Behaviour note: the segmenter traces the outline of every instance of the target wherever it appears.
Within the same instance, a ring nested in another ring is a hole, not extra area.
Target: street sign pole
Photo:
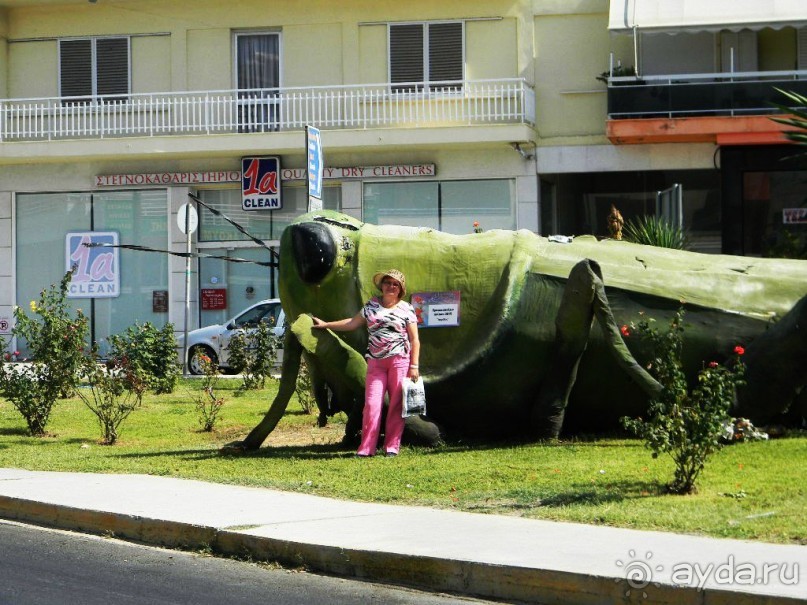
[[[177,224],[179,228],[186,236],[185,290],[185,310],[184,317],[182,371],[184,376],[188,376],[188,363],[187,359],[188,351],[188,337],[189,327],[190,305],[191,271],[191,263],[192,233],[196,230],[198,223],[198,215],[194,207],[190,203],[186,203],[178,209]]]

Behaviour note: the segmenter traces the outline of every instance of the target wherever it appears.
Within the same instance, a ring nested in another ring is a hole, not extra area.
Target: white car
[[[273,333],[282,340],[284,329],[285,315],[281,307],[279,299],[270,299],[257,302],[223,324],[217,324],[193,330],[188,333],[188,369],[192,374],[199,375],[204,374],[203,369],[198,361],[197,353],[204,353],[223,370],[228,369],[229,352],[228,347],[230,340],[234,334],[257,326],[260,321],[267,322]],[[282,361],[283,348],[278,348],[277,365]]]

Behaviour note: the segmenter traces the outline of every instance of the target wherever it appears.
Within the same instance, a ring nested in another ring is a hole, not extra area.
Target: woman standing
[[[361,442],[356,456],[363,457],[371,456],[375,453],[379,434],[382,408],[385,391],[389,394],[389,406],[386,419],[384,446],[387,456],[397,456],[404,427],[402,415],[402,380],[407,376],[414,381],[419,380],[419,341],[416,317],[412,305],[402,300],[406,290],[404,274],[395,269],[374,275],[373,282],[382,295],[370,299],[355,317],[329,322],[313,317],[314,327],[339,331],[350,331],[366,324],[369,334],[367,357],[367,371]]]

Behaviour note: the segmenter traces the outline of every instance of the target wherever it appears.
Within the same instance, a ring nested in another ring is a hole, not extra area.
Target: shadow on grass
[[[421,446],[417,449],[425,454],[449,454],[462,453],[470,451],[480,451],[510,449],[529,447],[564,448],[569,447],[589,447],[621,449],[628,447],[641,447],[642,441],[618,433],[597,435],[591,434],[563,437],[559,439],[544,440],[510,437],[496,439],[472,438],[449,438],[440,446],[433,448]]]
[[[567,490],[557,493],[541,496],[537,494],[533,497],[522,494],[516,494],[472,504],[463,508],[467,510],[485,512],[528,510],[537,510],[543,508],[563,508],[579,506],[585,507],[589,506],[594,507],[654,496],[662,495],[664,490],[663,486],[657,483],[640,481],[616,481],[597,489],[585,484],[573,485]]]
[[[232,449],[191,449],[167,450],[156,452],[121,453],[116,456],[122,458],[142,458],[177,457],[197,460],[222,458],[227,459],[237,459],[241,458],[252,459],[285,459],[314,460],[348,458],[353,457],[355,453],[354,448],[344,446],[340,444],[315,444],[303,446],[277,446],[265,447],[251,451],[240,451]]]
[[[23,427],[5,427],[0,429],[0,436],[30,436],[27,429]]]
[[[611,482],[604,488],[592,489],[590,485],[577,485],[566,491],[541,498],[537,505],[541,507],[556,508],[579,505],[593,506],[662,495],[664,491],[664,486],[656,482],[623,480]]]

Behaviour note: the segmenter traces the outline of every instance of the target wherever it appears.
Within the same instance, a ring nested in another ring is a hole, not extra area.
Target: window
[[[25,305],[32,300],[38,300],[40,292],[51,284],[58,284],[66,269],[65,235],[72,231],[117,231],[122,244],[136,244],[164,250],[168,236],[168,195],[165,189],[51,193],[18,193],[16,200],[16,300]],[[117,298],[69,299],[66,303],[71,310],[81,308],[90,319],[91,340],[99,343],[102,355],[108,353],[108,335],[122,333],[136,321],[142,323],[147,321],[159,328],[168,323],[168,313],[155,309],[153,302],[154,292],[169,291],[169,259],[168,255],[121,249],[120,254],[120,294]]]
[[[279,126],[278,88],[280,84],[280,35],[276,33],[245,33],[235,35],[236,55],[236,86],[239,91],[239,123],[241,132],[260,132],[277,130]]]
[[[102,95],[127,96],[130,90],[130,46],[128,37],[116,37],[112,38],[91,38],[59,40],[60,94],[63,98],[76,96],[93,97]]]
[[[389,49],[390,83],[409,85],[393,86],[393,90],[442,90],[453,86],[444,83],[464,80],[464,57],[463,48],[464,30],[462,21],[433,23],[395,24],[389,26]]]
[[[242,194],[240,189],[201,190],[200,195],[205,203],[215,208],[240,225],[251,235],[262,240],[279,240],[283,231],[295,218],[307,212],[308,198],[305,186],[294,186],[284,182],[282,189],[282,210],[242,210]],[[206,242],[229,241],[248,241],[247,237],[225,220],[202,207],[200,214],[199,241]],[[329,186],[323,187],[323,208],[337,210],[341,210],[341,186]]]
[[[478,221],[484,230],[516,228],[515,200],[515,181],[511,179],[493,179],[487,180],[433,181],[378,183],[364,183],[363,221],[380,225],[391,224],[426,227],[460,235],[473,232],[473,223]]]

